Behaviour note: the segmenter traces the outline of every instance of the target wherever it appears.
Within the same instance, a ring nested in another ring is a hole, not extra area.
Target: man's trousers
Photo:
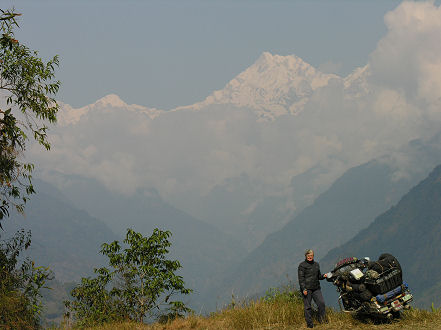
[[[318,308],[319,320],[319,322],[323,322],[325,319],[325,303],[320,289],[315,289],[317,290],[307,290],[307,296],[303,295],[303,293],[302,292],[304,307],[304,313],[306,322],[309,327],[313,327],[312,314],[312,310],[311,303],[313,299]]]

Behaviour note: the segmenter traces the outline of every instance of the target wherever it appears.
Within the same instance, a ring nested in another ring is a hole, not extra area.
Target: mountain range
[[[76,176],[66,176],[62,185],[62,194],[69,202],[69,206],[78,210],[87,210],[86,215],[91,214],[94,218],[101,219],[106,223],[105,228],[110,228],[114,236],[121,240],[125,235],[126,229],[130,228],[147,236],[151,234],[154,228],[171,231],[172,248],[170,250],[170,258],[177,258],[183,266],[181,273],[188,287],[194,289],[194,293],[190,298],[190,305],[195,308],[200,308],[206,302],[200,299],[200,295],[210,287],[228,267],[239,262],[244,257],[246,252],[241,242],[222,232],[214,226],[194,218],[163,201],[159,195],[153,190],[146,191],[138,190],[135,196],[128,196],[110,191],[97,181]],[[85,244],[82,249],[88,248],[91,255],[98,254],[100,244],[111,241],[108,239],[100,241],[95,250]],[[63,211],[58,212],[60,229],[64,226],[69,230],[70,224],[64,220]],[[63,231],[56,232],[54,227],[51,236],[63,242]],[[40,218],[32,221],[33,226],[38,226],[34,223],[45,224],[47,220]],[[45,238],[38,236],[36,244],[46,246]],[[59,204],[55,199],[46,203]],[[76,279],[85,272],[78,271]],[[50,187],[49,183],[44,183],[41,187]],[[91,232],[99,232],[103,230],[97,228]],[[61,280],[66,281],[65,276],[58,276]],[[76,247],[70,247],[70,251],[76,251]],[[34,204],[40,205],[39,199]],[[33,208],[28,211],[33,213]],[[36,187],[38,191],[39,181]],[[52,208],[47,204],[48,209]],[[98,235],[94,241],[98,240]]]
[[[231,107],[252,109],[255,113],[258,120],[274,120],[278,117],[286,114],[295,115],[300,113],[316,91],[331,84],[342,84],[347,98],[360,96],[368,91],[369,86],[368,79],[370,72],[368,65],[356,69],[346,77],[341,77],[335,74],[328,74],[320,71],[294,54],[285,56],[263,52],[259,58],[250,66],[227,83],[224,88],[213,92],[202,101],[191,105],[177,107],[170,110],[164,110],[133,104],[129,105],[116,94],[108,94],[94,103],[78,109],[73,108],[67,104],[63,104],[63,110],[60,115],[60,121],[62,125],[78,122],[81,116],[97,108],[124,108],[129,111],[134,111],[143,113],[151,119],[173,112],[186,110],[199,111],[212,106],[225,105]]]
[[[202,102],[169,110],[156,109],[126,103],[114,94],[106,96],[93,104],[76,109],[64,104],[60,112],[58,125],[50,131],[52,151],[43,155],[37,147],[32,147],[29,154],[41,164],[44,179],[59,187],[64,178],[54,177],[54,170],[61,175],[74,175],[96,180],[109,190],[127,196],[135,196],[138,191],[156,191],[164,201],[194,218],[207,222],[240,241],[250,251],[259,245],[268,234],[286,225],[291,218],[299,213],[348,169],[394,151],[416,139],[426,140],[438,132],[437,120],[425,113],[425,108],[415,104],[405,104],[412,99],[390,88],[386,91],[373,84],[376,75],[369,64],[354,70],[347,78],[321,72],[295,55],[281,56],[265,52],[252,65],[232,79],[224,88],[211,94]],[[402,154],[401,162],[406,166],[406,155]]]
[[[218,292],[226,292],[226,296],[234,292],[240,296],[263,293],[268,287],[273,287],[290,281],[297,282],[297,265],[303,258],[303,251],[307,248],[315,249],[318,258],[322,258],[332,249],[347,242],[362,230],[370,225],[376,217],[394,205],[415,185],[426,177],[433,167],[441,162],[441,135],[439,134],[427,141],[414,140],[399,150],[348,170],[331,185],[329,189],[318,196],[310,206],[291,218],[285,226],[268,235],[260,245],[247,255],[239,265],[231,268],[217,288]],[[322,170],[318,169],[309,174],[310,179]],[[328,263],[324,263],[324,270],[332,266]],[[293,185],[298,181],[293,180]]]
[[[332,248],[340,245],[350,239],[362,229],[366,227],[377,215],[383,212],[396,202],[413,185],[413,180],[393,180],[393,170],[385,163],[378,161],[373,161],[348,170],[326,191],[319,196],[311,206],[307,207],[299,214],[292,219],[281,229],[267,236],[261,245],[248,254],[238,267],[232,268],[219,287],[219,292],[235,293],[241,296],[257,294],[263,292],[269,287],[275,287],[290,281],[297,282],[297,266],[303,259],[303,253],[305,249],[310,248],[314,250],[317,256],[323,256]]]
[[[26,252],[38,265],[47,266],[54,272],[57,279],[62,282],[70,282],[79,281],[82,276],[92,275],[94,267],[102,266],[104,260],[99,253],[101,243],[113,241],[119,237],[102,221],[91,216],[83,210],[76,208],[61,191],[51,185],[39,180],[35,180],[34,185],[38,193],[32,196],[31,200],[27,203],[24,215],[14,213],[2,223],[4,230],[4,235],[10,235],[21,228],[31,231],[31,246]]]

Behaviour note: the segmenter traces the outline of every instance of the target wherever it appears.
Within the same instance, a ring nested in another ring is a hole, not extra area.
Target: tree
[[[22,213],[29,194],[34,193],[31,178],[31,173],[34,167],[31,163],[23,162],[23,154],[29,139],[28,134],[32,135],[33,139],[48,150],[50,145],[47,139],[47,128],[46,123],[56,123],[56,116],[59,106],[53,97],[58,91],[61,82],[54,80],[54,70],[59,64],[57,55],[47,62],[38,57],[38,52],[31,50],[14,38],[14,28],[18,26],[16,17],[21,15],[9,10],[0,10],[0,28],[1,32],[0,43],[0,176],[0,220],[9,215],[9,211],[12,206]]]
[[[40,321],[42,309],[41,297],[41,289],[45,288],[45,283],[53,278],[53,274],[48,268],[35,266],[34,262],[27,258],[20,262],[21,259],[20,254],[29,247],[31,242],[31,236],[30,232],[25,233],[24,230],[20,230],[11,238],[0,242],[0,328],[25,329],[35,329],[40,325]]]
[[[110,268],[101,268],[93,270],[98,276],[94,278],[83,278],[80,285],[72,290],[71,295],[75,300],[65,302],[69,314],[73,313],[79,325],[82,326],[118,320],[130,320],[142,322],[147,317],[151,317],[161,315],[175,316],[190,311],[183,302],[169,300],[174,294],[188,294],[193,291],[186,288],[182,277],[174,273],[181,267],[179,260],[168,260],[166,256],[171,245],[169,238],[172,234],[168,231],[162,231],[156,228],[150,237],[145,237],[128,228],[124,243],[129,246],[122,250],[120,243],[116,241],[102,245],[101,253],[108,258]],[[168,308],[164,311],[164,304]]]

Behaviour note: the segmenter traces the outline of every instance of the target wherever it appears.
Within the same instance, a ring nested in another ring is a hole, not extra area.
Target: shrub
[[[41,289],[45,287],[45,282],[53,278],[52,272],[47,268],[35,266],[34,262],[27,258],[20,263],[20,254],[30,246],[31,240],[31,236],[30,232],[25,233],[23,229],[16,233],[14,237],[0,242],[0,327],[21,328],[35,328],[40,325],[42,308],[41,297]]]
[[[185,295],[192,291],[186,288],[182,277],[174,274],[181,266],[178,260],[167,260],[166,255],[171,244],[168,239],[172,233],[168,232],[155,229],[150,237],[145,237],[128,228],[124,242],[128,245],[123,251],[118,241],[102,245],[101,253],[108,257],[110,269],[104,268],[95,269],[96,278],[83,278],[80,285],[74,288],[71,293],[74,300],[65,302],[68,318],[72,313],[78,325],[82,326],[98,324],[114,321],[128,320],[142,322],[147,317],[157,317],[157,310],[164,321],[190,311],[183,302],[169,300],[172,296],[178,293]]]

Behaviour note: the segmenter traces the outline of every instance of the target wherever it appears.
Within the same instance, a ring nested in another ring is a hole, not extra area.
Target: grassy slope
[[[179,319],[167,324],[162,324],[142,325],[133,323],[117,324],[111,324],[104,326],[92,328],[97,330],[124,329],[174,330],[181,329],[282,329],[306,329],[302,308],[293,311],[289,308],[283,308],[276,312],[271,307],[259,304],[246,308],[232,309],[214,314],[209,317],[193,316],[183,319]],[[401,320],[393,322],[389,324],[374,324],[355,320],[350,315],[339,312],[332,311],[328,311],[329,322],[325,324],[316,324],[316,328],[321,329],[411,329],[441,329],[441,311],[431,312],[424,310],[412,310],[405,313]]]
[[[302,329],[306,327],[303,315],[303,304],[300,297],[291,295],[281,294],[272,295],[269,300],[264,298],[238,305],[231,305],[224,310],[214,313],[207,317],[192,315],[186,318],[174,320],[166,324],[157,324],[143,325],[134,323],[114,324],[92,328],[101,330],[120,329],[138,329],[161,330],[192,329]],[[320,325],[316,323],[318,329],[441,329],[441,309],[431,311],[415,309],[404,312],[401,319],[388,324],[375,324],[354,319],[351,315],[336,311],[332,309],[327,309],[328,323]]]

